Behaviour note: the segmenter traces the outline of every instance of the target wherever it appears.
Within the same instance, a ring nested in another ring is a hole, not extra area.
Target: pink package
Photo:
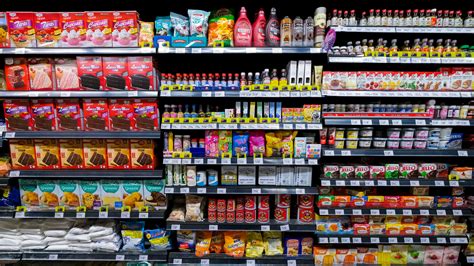
[[[56,90],[81,90],[79,83],[79,78],[78,73],[77,64],[75,59],[63,58],[56,58],[55,61],[54,68],[56,80]]]
[[[454,265],[458,263],[459,256],[460,250],[460,246],[446,246],[444,249],[442,265]]]
[[[219,136],[218,131],[214,130],[210,130],[212,131],[206,131],[205,134],[205,151],[206,157],[218,157],[219,153],[218,143],[219,141]]]
[[[30,90],[53,90],[52,63],[50,59],[46,58],[28,58],[28,62],[30,85]]]
[[[86,12],[86,20],[87,30],[86,34],[88,47],[112,47],[112,30],[113,14],[110,12]]]
[[[428,246],[425,251],[425,253],[424,264],[433,265],[439,265],[441,264],[443,259],[443,255],[444,247],[440,246]]]
[[[251,131],[250,134],[249,139],[250,147],[249,152],[250,156],[254,156],[254,153],[263,155],[265,152],[265,133],[262,131]]]

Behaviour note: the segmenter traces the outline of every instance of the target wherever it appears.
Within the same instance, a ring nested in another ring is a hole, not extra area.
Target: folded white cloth
[[[73,241],[90,241],[90,236],[86,234],[87,235],[81,235],[67,234],[65,237],[66,240]]]
[[[24,234],[19,237],[23,240],[42,240],[46,237],[43,235],[28,235]]]
[[[90,238],[92,238],[104,236],[110,235],[114,234],[114,232],[112,228],[108,228],[104,229],[105,230],[89,233]]]
[[[22,240],[17,238],[18,239],[7,238],[2,238],[4,237],[0,238],[0,250],[2,246],[20,246],[22,242]]]
[[[15,239],[20,239],[21,241],[21,236],[23,235],[19,234],[12,235],[8,234],[4,234],[0,233],[0,237],[4,238]]]
[[[92,249],[91,248],[83,247],[77,247],[71,246],[68,244],[65,244],[61,245],[50,245],[44,250],[49,251],[87,251],[92,251]]]
[[[21,246],[21,250],[42,250],[46,248],[46,245],[37,245],[33,246],[27,246],[25,247]]]
[[[63,238],[65,237],[46,237],[42,240],[46,243],[50,243],[62,241],[66,240]]]
[[[67,233],[67,231],[65,230],[48,230],[44,231],[44,233],[45,236],[54,237],[62,237],[66,235]]]
[[[31,229],[21,228],[20,227],[19,232],[23,234],[28,234],[32,235],[33,234],[40,235],[42,234],[42,230],[40,229]]]
[[[54,245],[68,245],[72,242],[65,240],[61,240],[63,241],[57,241],[48,243],[49,246]]]
[[[115,228],[115,223],[113,222],[104,222],[96,224],[95,224],[91,226],[90,225],[89,232],[96,232],[101,231],[105,229],[112,228],[112,229]]]

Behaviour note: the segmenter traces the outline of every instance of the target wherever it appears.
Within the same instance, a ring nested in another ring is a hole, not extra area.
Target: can
[[[280,223],[285,223],[289,222],[290,212],[290,208],[286,207],[277,207],[279,206],[275,207],[274,214],[275,221],[279,222]]]
[[[255,223],[256,221],[256,214],[257,210],[255,209],[245,209],[245,222],[248,223]]]
[[[244,209],[240,209],[242,210],[236,210],[235,215],[236,218],[235,219],[236,223],[243,223],[245,220],[245,213]]]
[[[233,211],[227,210],[226,213],[226,219],[227,223],[234,223],[235,221],[236,216],[235,215],[235,210]]]
[[[298,195],[298,200],[297,202],[299,207],[304,207],[308,208],[309,207],[313,207],[314,205],[314,195]]]
[[[270,196],[268,195],[258,196],[258,209],[269,209],[270,207],[270,202],[269,204],[270,198]]]
[[[245,210],[255,210],[256,208],[256,196],[246,195],[245,198]]]
[[[300,207],[298,208],[297,217],[297,221],[300,223],[313,223],[315,218],[314,207],[304,208],[306,207]]]
[[[229,198],[231,199],[227,199],[227,207],[226,211],[235,211],[236,209],[236,204],[235,199]]]
[[[226,221],[226,212],[224,211],[225,212],[219,211],[217,211],[217,222],[220,223],[225,223]]]
[[[290,207],[291,199],[291,195],[281,194],[280,195],[276,195],[275,200],[275,205],[278,207],[288,208]]]
[[[236,210],[244,210],[244,209],[245,203],[244,205],[245,200],[244,197],[237,197],[236,202]]]
[[[213,210],[208,210],[208,222],[211,223],[215,223],[217,220],[217,211]]]
[[[209,198],[208,201],[208,210],[213,211],[217,211],[217,199],[213,198]]]
[[[224,199],[218,199],[217,202],[217,211],[224,212],[225,212],[226,208],[226,200]]]
[[[261,223],[265,223],[269,222],[270,218],[270,210],[269,208],[267,209],[258,209],[258,222]]]

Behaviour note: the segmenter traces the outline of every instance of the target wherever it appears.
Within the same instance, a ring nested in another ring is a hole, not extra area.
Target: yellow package
[[[293,141],[297,134],[297,131],[279,131],[277,132],[270,132],[265,134],[266,146],[266,157],[280,157],[284,155],[287,156],[291,156],[293,153],[293,148],[294,146]]]
[[[269,232],[264,232],[264,240],[265,254],[268,256],[283,255],[282,236],[281,232],[271,231]]]
[[[208,40],[208,46],[221,45],[226,47],[233,46],[233,35],[234,21],[234,17],[231,11],[224,8],[214,11],[209,21]]]
[[[224,238],[223,233],[219,232],[213,232],[212,239],[211,238],[210,252],[218,254],[222,252],[224,243]]]
[[[224,247],[224,251],[227,255],[235,257],[243,257],[245,250],[246,236],[246,232],[225,232],[224,235],[225,242]]]
[[[280,152],[281,156],[290,156],[293,154],[294,146],[294,139],[297,135],[297,131],[279,131],[278,133],[277,131],[277,136],[281,139],[281,143]]]
[[[247,235],[246,253],[246,257],[253,258],[257,258],[262,256],[264,249],[264,245],[262,239],[261,233],[259,232],[248,232]]]
[[[265,151],[265,156],[268,157],[280,156],[280,153],[279,153],[281,145],[281,141],[280,138],[277,137],[274,132],[270,132],[265,134],[265,146],[266,144]]]
[[[212,232],[205,231],[203,232],[198,232],[197,235],[197,240],[195,254],[198,257],[202,257],[206,255],[210,254],[210,248],[212,236]]]

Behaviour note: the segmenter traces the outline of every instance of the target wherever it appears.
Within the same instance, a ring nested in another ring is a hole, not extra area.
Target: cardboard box
[[[297,61],[290,61],[287,66],[287,71],[288,75],[287,80],[288,78],[288,84],[291,85],[296,85],[297,83],[297,71],[298,66],[297,65]]]
[[[116,180],[101,180],[100,183],[100,193],[102,200],[102,206],[105,206],[110,208],[111,209],[121,209],[123,206],[123,195],[122,184],[121,186],[122,181]]]
[[[140,208],[145,206],[144,202],[143,191],[143,181],[141,180],[122,180],[121,182],[123,194],[122,199],[123,197],[122,206],[125,207],[129,207],[132,209],[140,209]]]
[[[277,171],[275,166],[259,166],[258,169],[258,185],[276,185],[276,177]]]
[[[77,57],[76,59],[78,71],[78,75],[80,79],[80,84],[83,90],[93,90],[95,91],[104,90],[105,86],[105,82],[103,70],[102,57],[95,57],[91,56],[89,57]]]
[[[102,60],[103,64],[103,68],[105,80],[105,90],[120,90],[118,91],[128,90],[130,86],[129,83],[127,60],[127,57],[103,57]]]
[[[132,101],[127,99],[110,99],[108,105],[109,111],[110,129],[113,131],[131,131],[135,130],[135,126],[134,111]]]
[[[36,168],[36,155],[34,143],[33,139],[12,139],[9,141],[10,147],[10,154],[12,162],[12,169],[32,169]]]
[[[295,185],[298,186],[311,186],[312,180],[312,167],[296,167],[295,172],[296,170],[296,180]]]
[[[133,105],[134,115],[134,124],[137,131],[155,131],[159,129],[158,116],[159,118],[159,112],[156,100],[152,99],[134,99]]]
[[[108,169],[130,169],[130,144],[128,139],[107,139],[107,153]]]
[[[238,169],[238,185],[256,185],[256,167],[254,166],[239,166]]]
[[[7,12],[7,19],[9,32],[10,42],[10,47],[15,48],[19,48],[36,47],[36,43],[35,32],[34,24],[35,16],[33,12]]]
[[[39,192],[40,194],[38,187],[37,180],[27,179],[19,179],[19,186],[21,201],[21,205],[26,207],[28,209],[38,209],[39,207]]]
[[[303,84],[306,85],[312,85],[312,62],[310,60],[306,60],[305,62],[304,79]]]
[[[109,124],[109,117],[107,99],[84,99],[83,102],[84,121],[85,127],[84,127],[86,131],[108,131],[110,127]]]
[[[135,11],[122,11],[120,12],[113,12],[113,30],[112,35],[113,43],[113,47],[138,47],[138,13]]]
[[[58,140],[54,139],[36,139],[34,140],[36,155],[36,160],[37,168],[42,169],[60,169],[60,157],[59,144]]]
[[[283,186],[294,186],[295,184],[294,168],[292,167],[281,167],[280,178],[280,185]]]
[[[77,181],[73,180],[58,180],[57,182],[61,195],[59,205],[62,206],[66,207],[66,209],[75,209],[80,206],[81,203],[80,198],[81,198],[80,187]]]
[[[54,58],[54,65],[55,81],[56,79],[55,86],[56,90],[74,90],[72,91],[82,90],[79,82],[78,70],[77,63],[75,59],[65,58]]]
[[[101,185],[100,181],[81,180],[79,183],[80,188],[81,202],[81,206],[85,206],[88,209],[99,209],[102,205],[101,189]]]
[[[222,166],[221,169],[221,184],[224,185],[237,185],[238,183],[237,172],[237,166]]]
[[[145,200],[145,206],[147,206],[151,207],[155,209],[166,209],[167,205],[167,199],[164,190],[165,185],[164,180],[158,180],[160,179],[152,180],[148,179],[143,181],[144,183],[144,192],[143,196]]]
[[[83,146],[82,139],[59,139],[61,163],[61,168],[66,169],[80,169],[84,168],[84,163]]]
[[[154,169],[155,167],[154,144],[153,140],[137,139],[131,139],[130,142],[131,164],[131,169]]]
[[[87,30],[86,35],[86,47],[112,47],[112,37],[113,17],[112,12],[86,12],[86,26]]]
[[[129,90],[156,90],[155,77],[155,71],[153,65],[153,58],[150,56],[139,56],[135,57],[128,57],[128,78]]]
[[[27,99],[15,99],[9,100],[5,100],[3,105],[4,107],[4,114],[6,123],[6,127],[8,131],[31,131],[33,127],[33,124],[29,102]]]
[[[59,47],[86,47],[86,25],[85,21],[86,15],[84,12],[63,12],[60,16],[60,21],[61,37],[59,43]]]
[[[84,124],[82,108],[78,99],[57,99],[55,106],[56,107],[57,123],[58,130],[63,131],[80,131],[84,130]]]
[[[5,58],[5,79],[7,90],[18,91],[30,90],[29,73],[27,64],[27,60],[24,58]]]
[[[8,25],[7,21],[6,14],[5,12],[0,12],[0,48],[6,48],[10,47],[9,41]]]
[[[107,161],[107,143],[105,139],[83,139],[83,147],[85,164],[85,168],[92,169],[107,169],[108,166]]]
[[[38,131],[57,131],[57,125],[56,110],[54,104],[53,99],[42,99],[36,100],[31,100],[31,110],[33,125],[33,130]]]
[[[304,84],[305,72],[305,61],[301,60],[298,61],[297,79],[297,85],[302,85]]]
[[[61,35],[60,22],[60,13],[48,12],[35,12],[35,23],[36,39],[37,47],[47,47],[49,48],[54,47],[59,47],[59,40]]]
[[[58,206],[59,206],[59,199],[63,196],[61,191],[56,180],[38,180],[37,182],[38,188],[38,192],[40,207],[43,208],[54,208]]]

